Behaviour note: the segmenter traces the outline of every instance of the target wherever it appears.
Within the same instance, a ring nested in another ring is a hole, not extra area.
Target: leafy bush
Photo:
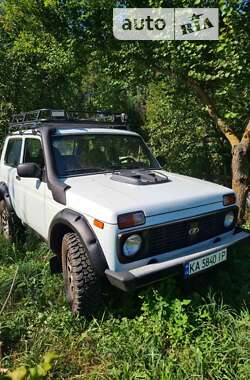
[[[56,360],[58,356],[53,352],[49,352],[44,355],[42,362],[36,366],[32,368],[28,368],[23,366],[18,368],[11,372],[9,372],[5,375],[4,376],[0,376],[0,380],[41,380],[47,378],[47,376],[49,372],[52,368],[54,360]]]

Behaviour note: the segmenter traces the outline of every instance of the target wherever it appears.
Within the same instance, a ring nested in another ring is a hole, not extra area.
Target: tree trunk
[[[234,146],[232,152],[233,156],[232,161],[232,184],[233,188],[237,195],[239,210],[239,223],[243,223],[246,212],[247,202],[247,197],[250,190],[250,121],[249,121],[241,141],[238,145]]]

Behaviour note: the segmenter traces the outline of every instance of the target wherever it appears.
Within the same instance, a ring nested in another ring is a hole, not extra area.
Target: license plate
[[[225,249],[215,253],[207,255],[198,259],[194,260],[191,261],[184,264],[184,277],[186,278],[193,275],[194,274],[203,271],[220,263],[227,260],[227,249]]]

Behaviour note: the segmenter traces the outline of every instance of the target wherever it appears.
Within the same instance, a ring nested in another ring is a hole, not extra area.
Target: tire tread
[[[101,287],[100,280],[95,272],[93,267],[88,257],[87,250],[76,233],[70,232],[64,235],[62,247],[66,247],[66,254],[70,255],[72,271],[74,280],[74,292],[71,306],[73,313],[83,313],[88,316],[94,314],[99,309],[101,302]],[[64,260],[64,273],[67,269],[65,266],[65,257]],[[61,253],[65,255],[65,252]]]

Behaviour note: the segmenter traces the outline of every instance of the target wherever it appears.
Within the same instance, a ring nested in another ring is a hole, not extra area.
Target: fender
[[[7,185],[6,184],[6,183],[1,181],[0,184],[0,201],[3,200],[4,200],[10,213],[13,213],[14,211],[11,201]]]
[[[61,257],[60,256],[61,250],[61,242],[64,234],[71,230],[76,233],[77,233],[83,244],[86,248],[89,259],[96,272],[100,276],[105,276],[105,270],[108,269],[108,265],[100,244],[97,238],[95,233],[84,216],[72,210],[68,209],[64,209],[57,214],[53,219],[50,226],[49,230],[48,241],[50,249],[57,254],[57,258]],[[58,268],[58,265],[55,264],[55,267]]]

